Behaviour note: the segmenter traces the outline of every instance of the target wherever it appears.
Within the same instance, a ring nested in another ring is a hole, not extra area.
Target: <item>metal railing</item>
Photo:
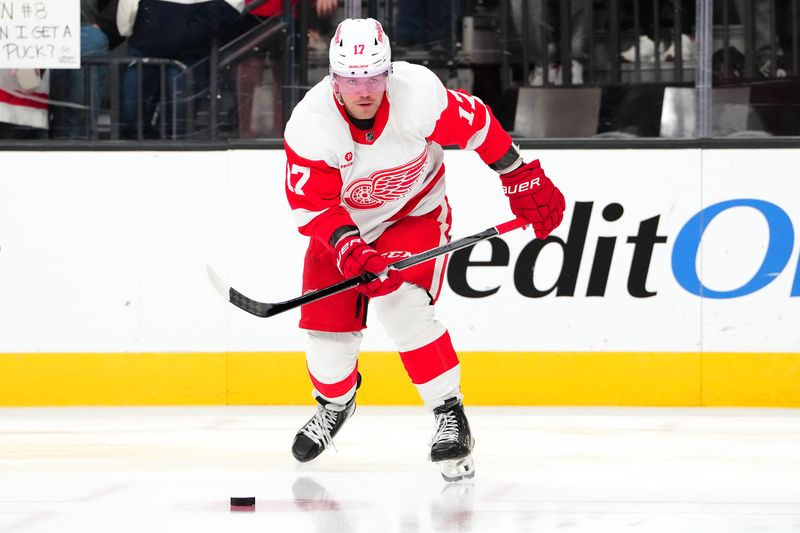
[[[284,17],[276,17],[265,22],[221,47],[216,42],[212,43],[209,59],[211,75],[209,86],[209,92],[212,96],[209,107],[209,128],[211,139],[217,139],[219,122],[218,115],[219,111],[218,107],[219,79],[222,72],[232,66],[250,51],[269,44],[281,39],[285,39],[292,26]],[[283,95],[283,100],[287,106],[293,106],[298,100],[290,91]],[[287,74],[291,76],[293,70],[288,68],[284,60],[284,79]],[[288,116],[288,112],[283,115]]]
[[[176,60],[156,58],[128,57],[87,57],[82,60],[82,68],[86,68],[86,77],[91,80],[99,69],[108,69],[109,87],[109,137],[112,141],[121,139],[121,98],[131,95],[123,92],[120,76],[130,69],[135,70],[135,102],[136,108],[135,139],[140,141],[145,139],[145,124],[144,107],[146,102],[144,80],[145,69],[158,69],[158,83],[157,112],[159,137],[163,139],[177,139],[179,135],[179,107],[184,109],[184,128],[186,132],[192,132],[194,128],[194,106],[195,92],[193,71],[186,65]],[[87,138],[94,140],[99,138],[98,126],[92,122],[97,115],[97,110],[93,107],[98,104],[94,92],[97,88],[94,83],[84,83],[84,98],[83,107],[88,111],[85,115],[85,133]],[[184,94],[178,90],[179,76],[184,78]],[[176,70],[178,74],[169,79],[170,68]],[[169,109],[171,116],[166,116]],[[167,132],[170,125],[172,130]]]
[[[698,0],[570,0],[544,1],[518,0],[498,0],[498,38],[503,51],[502,70],[514,69],[521,73],[516,82],[508,76],[503,86],[526,85],[532,64],[540,67],[552,63],[568,66],[575,58],[574,31],[576,23],[573,13],[581,13],[580,30],[586,32],[584,64],[584,83],[591,85],[652,82],[679,83],[693,81],[696,55],[683,47],[687,42],[700,52],[696,45],[697,5],[713,20],[713,41],[702,53],[715,54],[715,79],[719,81],[764,79],[800,75],[800,0]],[[639,36],[646,36],[657,48],[654,54],[642,50]],[[563,69],[559,85],[573,85],[571,69]],[[543,68],[541,84],[552,84],[547,68]],[[622,57],[622,51],[633,52],[628,61]],[[782,64],[786,57],[791,57],[791,64]],[[779,31],[778,22],[783,22],[783,31]],[[712,3],[717,6],[716,13],[712,13]],[[672,53],[664,57],[668,47]],[[539,39],[531,39],[534,32]],[[536,5],[537,12],[530,11]]]
[[[569,66],[576,57],[572,37],[577,23],[572,16],[576,6],[583,6],[586,54],[579,59],[584,62],[583,86],[603,88],[655,83],[696,89],[697,136],[711,136],[712,80],[707,75],[713,74],[713,87],[800,76],[800,34],[798,27],[800,0],[716,0],[717,12],[712,12],[710,0],[606,0],[544,0],[540,15],[548,21],[546,31],[539,32],[537,52],[532,49],[531,25],[513,21],[512,0],[479,1],[452,0],[444,57],[423,46],[419,54],[398,45],[395,58],[416,61],[445,70],[436,72],[450,77],[484,63],[494,63],[498,67],[501,92],[529,86],[532,70],[552,62]],[[220,117],[225,87],[221,80],[252,49],[280,43],[282,52],[282,81],[274,96],[282,101],[284,123],[305,91],[315,80],[309,80],[309,72],[321,65],[310,64],[305,34],[308,24],[310,1],[301,0],[295,8],[283,11],[298,15],[274,17],[224,46],[212,46],[205,65],[187,65],[169,59],[126,57],[87,57],[82,62],[89,78],[102,68],[109,72],[108,106],[103,108],[103,127],[92,124],[97,100],[94,83],[84,83],[84,103],[71,105],[86,110],[85,137],[95,140],[199,139],[216,140],[227,125]],[[397,2],[393,0],[369,0],[364,3],[344,0],[344,13],[382,18],[388,30],[395,30]],[[661,47],[646,61],[638,36],[645,35]],[[148,70],[158,78],[156,96],[148,96],[142,81]],[[578,86],[570,68],[561,68],[559,87]],[[495,18],[488,30],[466,22],[483,13]],[[123,102],[121,77],[126,71],[135,82],[126,93],[134,102]],[[674,43],[674,56],[666,62],[661,53],[668,42]],[[529,0],[519,0],[522,19],[530,19]],[[695,49],[694,57],[684,47],[683,35],[691,35]],[[483,50],[475,46],[479,31],[496,33],[482,42]],[[121,119],[122,107],[135,110],[131,123]],[[548,68],[542,68],[541,84],[553,85]],[[633,49],[633,61],[624,61],[620,53]],[[686,13],[696,5],[701,7],[694,18]],[[669,5],[666,20],[658,8]],[[147,112],[148,105],[157,109],[153,115]],[[363,5],[367,12],[354,12]]]

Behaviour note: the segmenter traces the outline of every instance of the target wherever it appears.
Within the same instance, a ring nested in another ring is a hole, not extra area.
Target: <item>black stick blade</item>
[[[276,314],[281,311],[275,308],[275,304],[259,302],[248,297],[236,290],[227,283],[207,264],[207,274],[214,288],[223,298],[239,308],[251,314],[264,318]]]
[[[274,309],[276,306],[270,303],[259,302],[251,299],[241,293],[232,287],[229,290],[229,300],[232,304],[249,313],[259,317],[265,318],[273,315],[281,311]]]

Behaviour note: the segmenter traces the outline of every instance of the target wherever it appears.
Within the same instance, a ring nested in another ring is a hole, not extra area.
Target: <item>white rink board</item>
[[[299,310],[267,319],[252,317],[219,299],[206,278],[206,262],[249,297],[272,302],[298,296],[305,239],[297,233],[283,194],[283,152],[265,151],[201,152],[4,153],[0,185],[0,352],[294,351],[304,349],[304,336],[296,327]],[[794,173],[800,166],[800,151],[788,150],[556,150],[533,153],[565,193],[568,209],[564,223],[553,235],[567,240],[577,206],[584,212],[593,203],[573,296],[524,297],[515,287],[514,268],[533,233],[518,231],[504,238],[510,249],[509,267],[468,267],[466,281],[473,290],[500,289],[483,299],[460,296],[446,283],[438,308],[439,318],[449,328],[458,350],[580,351],[797,352],[800,347],[800,325],[797,233],[800,229],[800,185]],[[453,238],[473,233],[511,218],[496,177],[473,153],[446,152],[449,195],[454,215]],[[705,287],[731,297],[707,298],[688,292],[677,280],[673,260],[693,271],[694,256],[675,254],[678,236],[695,214],[722,201],[732,205],[709,222],[702,241],[699,277]],[[653,245],[644,288],[655,296],[638,298],[629,294],[628,283],[635,246],[625,240],[636,236],[642,222],[659,217],[656,235],[667,240]],[[586,296],[599,237],[617,238],[603,296]],[[553,242],[544,248],[536,264],[535,286],[544,291],[554,284],[562,265],[561,249]],[[394,350],[376,322],[365,337],[365,350]],[[776,216],[772,235],[763,214],[741,201],[759,201]],[[748,294],[734,294],[755,277],[772,281]],[[618,221],[603,220],[603,210],[613,202],[623,207]],[[772,270],[757,274],[771,241],[772,245]],[[489,260],[488,242],[475,249],[472,260]]]

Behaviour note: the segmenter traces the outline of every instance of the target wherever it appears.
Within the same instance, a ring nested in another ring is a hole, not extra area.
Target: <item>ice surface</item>
[[[434,430],[433,416],[419,408],[360,407],[335,440],[338,451],[329,450],[311,464],[297,464],[289,453],[293,434],[313,413],[313,407],[120,408],[0,408],[0,533],[13,532],[149,532],[205,533],[236,532],[417,533],[433,531],[510,532],[800,532],[800,411],[784,409],[500,408],[466,406],[477,442],[474,454],[477,474],[471,483],[447,484],[427,458],[427,443]],[[256,496],[256,512],[230,513],[230,496]]]

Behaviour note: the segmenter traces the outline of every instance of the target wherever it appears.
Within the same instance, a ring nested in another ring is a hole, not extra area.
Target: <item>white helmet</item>
[[[389,40],[380,23],[376,19],[369,18],[365,19],[346,19],[339,24],[330,45],[329,53],[330,73],[346,77],[371,77],[389,71],[391,67],[391,50]]]

